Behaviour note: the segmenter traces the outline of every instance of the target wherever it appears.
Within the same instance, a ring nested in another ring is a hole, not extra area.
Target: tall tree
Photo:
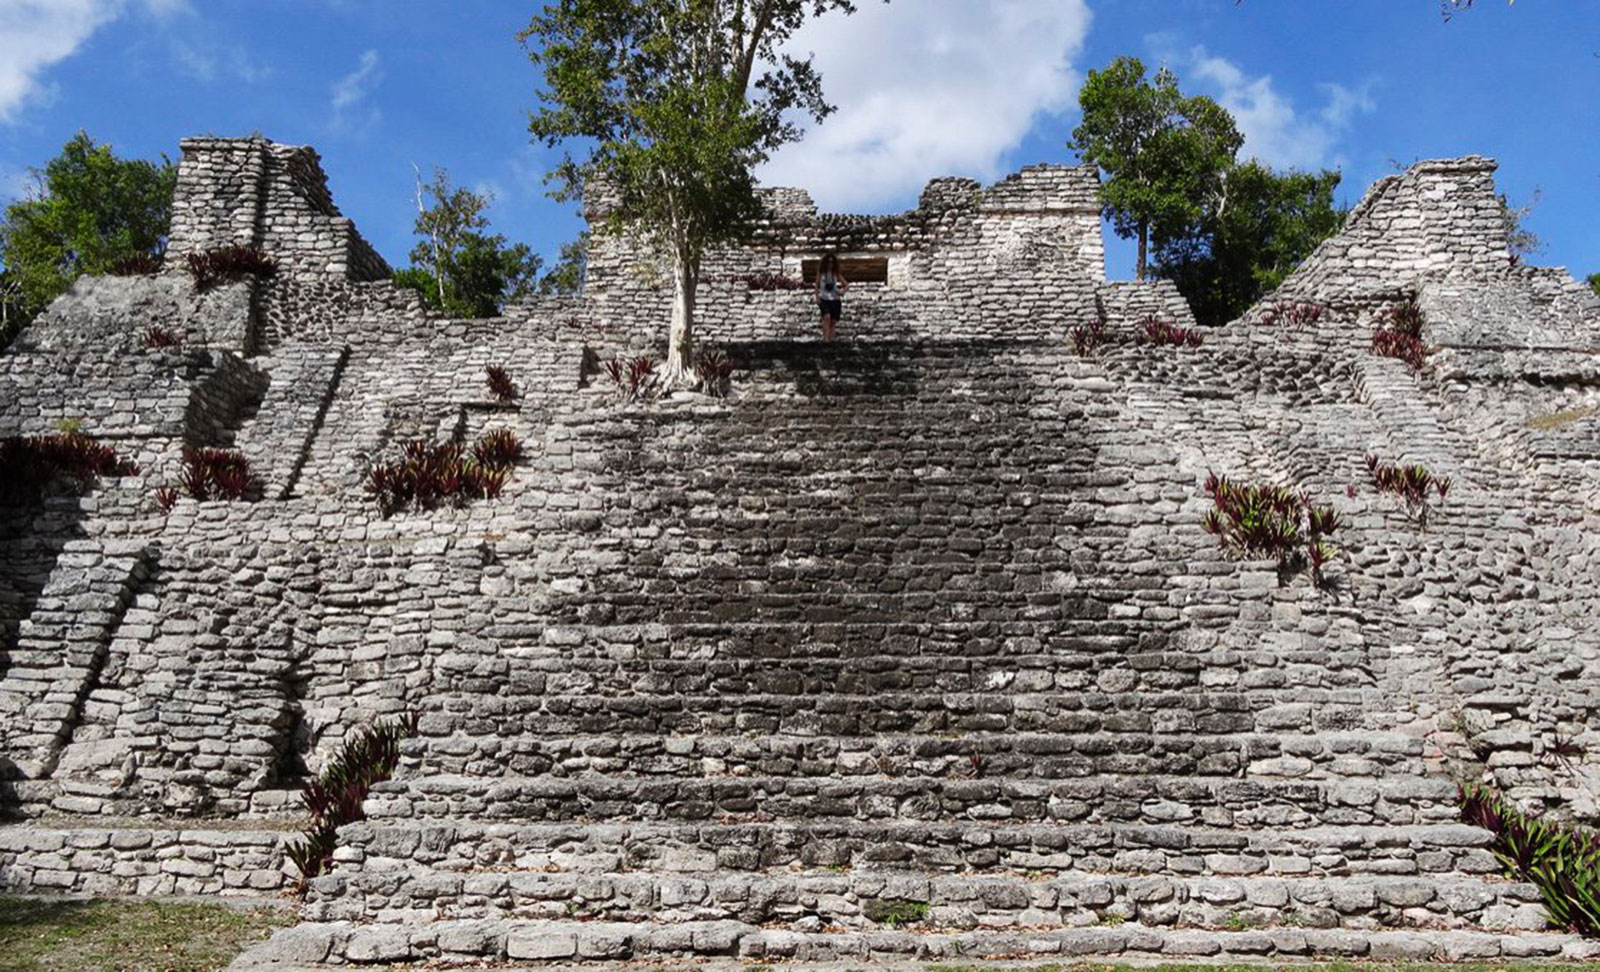
[[[760,213],[752,169],[780,145],[800,138],[801,130],[784,114],[796,108],[819,122],[830,112],[812,64],[779,50],[804,22],[834,10],[854,12],[852,0],[560,0],[545,5],[521,35],[543,76],[540,107],[531,116],[530,133],[549,145],[564,144],[564,158],[551,174],[560,198],[575,198],[587,187],[607,193],[612,232],[627,226],[643,232],[671,261],[673,290],[666,378],[674,382],[691,375],[695,298],[703,258],[709,247],[744,236]]]
[[[1201,324],[1216,325],[1232,321],[1274,288],[1323,240],[1339,231],[1346,213],[1333,205],[1333,194],[1342,177],[1337,171],[1277,173],[1253,159],[1226,172],[1217,200],[1192,231],[1162,242],[1151,273],[1174,281]]]
[[[1182,95],[1175,73],[1162,67],[1147,81],[1145,67],[1137,58],[1119,57],[1103,70],[1091,70],[1079,96],[1083,118],[1067,145],[1085,162],[1098,166],[1107,175],[1101,190],[1104,209],[1119,236],[1138,239],[1137,277],[1144,280],[1152,237],[1158,245],[1192,230],[1221,189],[1222,178],[1243,142],[1231,116],[1209,97]]]
[[[447,171],[436,167],[431,181],[423,184],[419,175],[417,195],[418,214],[413,228],[419,240],[408,256],[414,266],[395,272],[396,282],[417,290],[428,304],[445,313],[463,317],[487,317],[500,313],[506,301],[533,294],[543,262],[525,243],[509,244],[503,234],[488,234],[489,221],[486,212],[493,200],[490,195],[451,185]]]
[[[80,274],[106,273],[116,261],[140,253],[159,254],[164,250],[171,221],[176,166],[164,158],[161,163],[116,157],[109,144],[98,144],[80,130],[42,170],[34,170],[35,188],[28,197],[9,205],[0,221],[0,264],[14,297],[7,302],[24,321],[33,317],[70,286]]]

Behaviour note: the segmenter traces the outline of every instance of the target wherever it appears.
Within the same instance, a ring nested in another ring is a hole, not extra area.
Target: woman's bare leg
[[[824,314],[822,320],[823,337],[824,341],[833,341],[835,332],[835,323],[832,315]]]

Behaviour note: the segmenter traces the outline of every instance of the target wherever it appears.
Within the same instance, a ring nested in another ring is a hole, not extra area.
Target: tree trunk
[[[1145,280],[1147,259],[1148,231],[1148,224],[1141,222],[1139,226],[1139,240],[1136,270],[1136,279],[1140,281]]]
[[[695,379],[692,363],[694,310],[699,271],[698,261],[679,254],[674,261],[673,276],[674,286],[670,325],[669,347],[664,378],[667,387],[692,383]]]

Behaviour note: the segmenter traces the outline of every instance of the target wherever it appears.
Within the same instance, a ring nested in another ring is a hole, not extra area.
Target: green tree
[[[587,267],[587,257],[590,234],[588,230],[583,230],[576,239],[561,246],[556,265],[539,280],[538,293],[545,295],[576,295],[581,293]]]
[[[1596,295],[1600,297],[1600,272],[1591,274],[1587,278],[1587,282]]]
[[[744,236],[760,213],[752,169],[781,145],[802,135],[786,112],[800,110],[820,122],[831,110],[822,97],[820,78],[810,62],[780,51],[782,45],[804,22],[833,10],[854,11],[849,0],[561,0],[546,4],[521,35],[543,77],[540,106],[531,117],[530,133],[548,145],[564,144],[564,157],[551,174],[559,198],[576,198],[586,187],[607,194],[611,232],[627,227],[642,233],[672,264],[673,293],[666,378],[674,382],[690,375],[695,299],[702,259],[709,247]]]
[[[1278,173],[1254,160],[1227,171],[1217,200],[1192,231],[1162,242],[1151,273],[1174,281],[1202,325],[1217,325],[1233,320],[1273,289],[1322,241],[1342,228],[1346,212],[1334,206],[1333,194],[1342,176],[1336,171]]]
[[[419,240],[409,255],[412,266],[395,273],[395,282],[418,291],[429,305],[445,313],[462,317],[488,317],[500,313],[506,302],[534,293],[543,260],[524,243],[510,244],[502,234],[488,234],[489,221],[485,214],[492,201],[491,196],[451,185],[447,171],[436,167],[431,182],[423,184],[419,175],[417,195],[418,214],[413,228]]]
[[[106,273],[116,261],[140,253],[160,254],[164,250],[170,226],[177,167],[164,158],[159,164],[143,160],[117,158],[109,144],[98,144],[80,130],[42,170],[34,170],[36,187],[29,197],[9,204],[0,220],[0,264],[13,297],[0,300],[8,309],[2,313],[8,322],[30,320],[67,289],[79,275]]]
[[[1160,244],[1192,231],[1220,191],[1223,174],[1229,169],[1243,140],[1231,116],[1210,98],[1199,96],[1186,97],[1180,92],[1176,75],[1164,67],[1147,81],[1143,63],[1134,57],[1119,57],[1102,71],[1091,70],[1079,96],[1083,118],[1067,145],[1085,162],[1098,166],[1107,175],[1101,189],[1104,211],[1122,238],[1138,238],[1137,278],[1145,278],[1150,242]]]

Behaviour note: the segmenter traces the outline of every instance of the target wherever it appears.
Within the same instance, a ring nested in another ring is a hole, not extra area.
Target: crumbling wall
[[[1095,292],[1104,280],[1104,254],[1100,228],[1097,173],[1091,167],[1031,166],[986,189],[970,179],[940,179],[930,182],[913,211],[887,216],[820,214],[806,192],[792,189],[762,190],[766,213],[749,245],[715,250],[704,261],[696,311],[699,337],[714,341],[799,337],[816,333],[817,311],[812,290],[754,290],[736,278],[757,273],[800,279],[803,261],[827,252],[856,257],[884,257],[888,262],[888,282],[853,282],[846,295],[844,333],[857,337],[981,339],[998,333],[1016,336],[1064,335],[1071,326],[1092,318]],[[665,323],[671,308],[670,266],[644,242],[623,229],[596,233],[591,240],[585,291],[601,324],[631,328]],[[588,202],[590,224],[599,226],[609,213],[610,201],[599,191]]]
[[[1335,304],[1361,303],[1393,298],[1423,279],[1450,277],[1486,277],[1506,270],[1509,264],[1508,231],[1494,188],[1495,161],[1478,156],[1417,162],[1404,173],[1387,176],[1375,183],[1351,212],[1342,231],[1322,243],[1281,285],[1276,296]]]

